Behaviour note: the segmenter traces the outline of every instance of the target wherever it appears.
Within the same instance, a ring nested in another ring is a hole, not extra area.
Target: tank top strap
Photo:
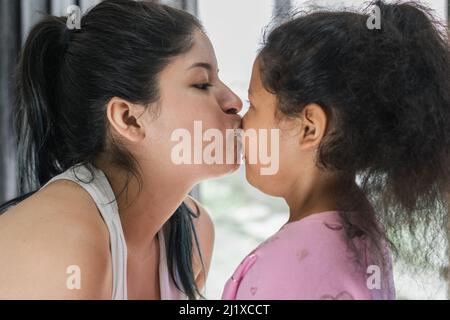
[[[114,193],[108,180],[104,173],[100,170],[89,164],[82,165],[77,165],[71,168],[47,182],[41,189],[58,180],[69,180],[74,182],[81,186],[91,197],[95,203],[109,231],[110,245],[112,264],[113,283],[112,300],[127,300],[127,248]]]

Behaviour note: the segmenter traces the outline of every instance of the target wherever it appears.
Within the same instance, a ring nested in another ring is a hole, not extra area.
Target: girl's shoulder
[[[285,224],[281,229],[261,244],[253,253],[257,253],[261,256],[269,255],[271,256],[275,255],[281,259],[285,259],[291,256],[292,252],[304,251],[307,249],[313,250],[316,248],[322,252],[326,250],[334,251],[337,247],[341,245],[343,227],[338,213],[334,211],[328,211],[311,215],[301,220]]]
[[[252,252],[250,256],[245,259],[243,264],[247,265],[244,272],[240,274],[239,288],[236,293],[237,299],[327,299],[327,297],[343,299],[370,298],[370,294],[365,284],[365,274],[357,264],[349,256],[342,226],[337,212],[325,212],[309,216],[299,221],[287,224]]]

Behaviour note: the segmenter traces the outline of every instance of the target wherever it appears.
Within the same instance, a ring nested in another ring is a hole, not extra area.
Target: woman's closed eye
[[[192,86],[198,89],[203,91],[207,91],[211,86],[212,88],[212,84],[210,83],[200,83],[202,84],[197,84]]]

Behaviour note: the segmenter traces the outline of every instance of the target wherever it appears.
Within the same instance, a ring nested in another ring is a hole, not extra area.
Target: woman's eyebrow
[[[188,68],[188,70],[196,68],[203,68],[208,70],[209,71],[213,70],[212,69],[212,68],[211,64],[203,62],[198,62],[196,63],[195,63]]]
[[[213,69],[212,65],[210,63],[202,62],[197,62],[190,66],[187,70],[190,70],[196,68],[203,68],[207,70],[208,71],[212,71]],[[217,70],[217,74],[219,71],[220,70]]]

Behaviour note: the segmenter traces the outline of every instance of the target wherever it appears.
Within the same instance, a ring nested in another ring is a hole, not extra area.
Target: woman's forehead
[[[213,70],[217,68],[217,61],[214,49],[208,37],[201,31],[197,31],[194,36],[193,45],[189,51],[184,54],[180,57],[187,66],[188,68],[195,64],[206,64],[210,65]]]

